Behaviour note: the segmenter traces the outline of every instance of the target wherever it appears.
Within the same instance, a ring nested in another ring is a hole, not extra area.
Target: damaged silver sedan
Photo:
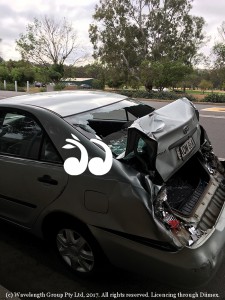
[[[0,166],[3,176],[0,183],[0,218],[14,223],[51,242],[64,262],[76,273],[82,275],[90,275],[100,270],[107,260],[116,266],[137,271],[143,271],[176,284],[200,284],[209,280],[216,271],[222,261],[225,241],[225,191],[224,168],[213,152],[210,142],[204,129],[199,123],[198,112],[192,103],[183,98],[156,110],[147,105],[117,94],[88,91],[75,91],[21,96],[0,101]],[[81,162],[82,158],[81,149],[85,149],[90,167],[90,160],[97,157],[104,161],[107,155],[101,141],[111,149],[113,156],[110,170],[104,175],[96,175],[86,166],[81,174],[69,175],[65,172],[64,163],[71,156]],[[65,146],[65,141],[71,141],[71,135],[75,139],[74,146]],[[96,136],[100,142],[93,143]],[[77,147],[79,141],[83,148]]]

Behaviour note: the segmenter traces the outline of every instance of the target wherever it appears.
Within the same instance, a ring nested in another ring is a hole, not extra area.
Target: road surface
[[[10,97],[12,97],[22,95],[27,93],[21,92],[6,91],[4,91],[0,90],[0,100],[3,99]]]

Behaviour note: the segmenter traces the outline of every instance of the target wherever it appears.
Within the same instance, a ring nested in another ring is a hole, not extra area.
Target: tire
[[[54,232],[54,244],[58,254],[63,262],[77,275],[84,277],[88,277],[92,276],[101,270],[103,259],[104,261],[104,255],[101,250],[97,243],[87,229],[82,226],[68,223],[58,227]]]

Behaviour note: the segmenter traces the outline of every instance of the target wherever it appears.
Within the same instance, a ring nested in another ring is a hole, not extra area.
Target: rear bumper
[[[137,272],[142,272],[156,279],[158,279],[174,285],[197,286],[208,282],[216,272],[220,265],[224,257],[225,245],[225,205],[224,205],[216,226],[212,230],[209,236],[200,244],[191,248],[184,247],[184,248],[176,252],[172,252],[155,249],[137,242],[103,230],[92,226],[90,228],[96,238],[99,242],[109,260],[116,266]]]

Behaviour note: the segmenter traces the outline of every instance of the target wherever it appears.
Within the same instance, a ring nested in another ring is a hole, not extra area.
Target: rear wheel
[[[75,271],[81,273],[87,273],[91,272],[94,268],[95,264],[95,257],[93,247],[89,243],[86,238],[81,233],[72,229],[64,228],[57,233],[57,248],[59,253],[62,258],[67,264],[70,267]]]
[[[93,237],[85,227],[81,225],[75,225],[69,223],[62,226],[58,226],[58,228],[54,230],[54,234],[50,236],[53,238],[55,247],[58,253],[61,258],[71,270],[80,276],[85,277],[91,276],[102,269],[103,264],[106,260],[104,255],[99,246]]]

